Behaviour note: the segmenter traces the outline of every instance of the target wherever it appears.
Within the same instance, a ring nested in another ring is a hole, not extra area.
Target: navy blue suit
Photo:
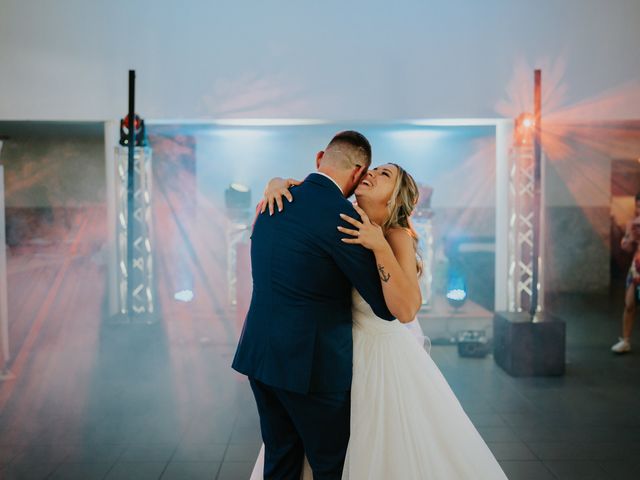
[[[358,219],[356,211],[331,180],[319,174],[310,174],[301,185],[292,189],[294,201],[286,204],[283,213],[259,215],[253,229],[251,249],[253,288],[251,303],[233,363],[233,368],[249,377],[260,414],[262,433],[266,449],[265,478],[297,478],[302,464],[302,456],[305,451],[317,479],[340,478],[349,434],[349,395],[352,373],[352,328],[351,309],[352,287],[356,288],[380,318],[394,319],[386,306],[373,254],[363,247],[340,242],[346,235],[337,230],[337,225],[350,226],[338,217],[341,212]]]

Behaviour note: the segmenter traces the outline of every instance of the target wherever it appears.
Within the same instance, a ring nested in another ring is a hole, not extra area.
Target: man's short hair
[[[348,130],[337,133],[329,143],[326,150],[328,150],[332,147],[345,146],[355,150],[358,157],[362,158],[365,164],[364,166],[368,167],[371,163],[372,153],[370,144],[366,137],[357,131]]]
[[[636,202],[640,201],[640,192],[638,192],[635,196],[635,202]]]

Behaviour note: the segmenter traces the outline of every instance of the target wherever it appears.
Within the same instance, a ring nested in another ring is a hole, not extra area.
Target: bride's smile
[[[356,196],[367,197],[371,198],[384,199],[388,200],[393,192],[395,186],[397,175],[397,167],[392,164],[386,164],[370,170],[363,177],[355,191]]]
[[[389,213],[388,209],[388,205],[396,187],[398,175],[398,168],[392,164],[385,164],[368,171],[363,177],[355,191],[356,200],[374,222],[380,224],[384,223]]]

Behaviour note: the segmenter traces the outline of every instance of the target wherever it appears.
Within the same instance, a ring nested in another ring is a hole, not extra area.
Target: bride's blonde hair
[[[413,177],[400,166],[394,163],[390,163],[396,167],[398,172],[394,189],[387,206],[389,214],[382,226],[383,231],[387,231],[394,228],[402,228],[413,238],[416,255],[417,269],[419,276],[422,272],[422,262],[418,247],[418,243],[419,237],[413,226],[410,218],[419,201],[419,188]]]

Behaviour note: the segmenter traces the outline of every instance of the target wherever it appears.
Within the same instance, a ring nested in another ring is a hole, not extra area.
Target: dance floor
[[[0,479],[42,479],[247,479],[260,445],[257,413],[246,380],[229,369],[239,328],[233,314],[223,308],[214,287],[196,279],[194,288],[206,301],[186,303],[174,301],[170,283],[173,251],[159,242],[158,271],[162,315],[156,324],[113,324],[104,318],[106,278],[102,243],[91,240],[104,238],[104,212],[73,218],[64,240],[53,245],[39,244],[11,248],[8,255],[11,334],[14,380],[0,383]],[[471,418],[512,480],[579,479],[640,479],[640,353],[616,358],[608,350],[617,335],[622,305],[619,290],[609,295],[565,295],[555,299],[551,309],[568,322],[568,368],[564,378],[511,378],[495,365],[493,359],[460,359],[454,347],[436,345],[431,353]],[[167,233],[175,228],[168,224],[157,226]]]

